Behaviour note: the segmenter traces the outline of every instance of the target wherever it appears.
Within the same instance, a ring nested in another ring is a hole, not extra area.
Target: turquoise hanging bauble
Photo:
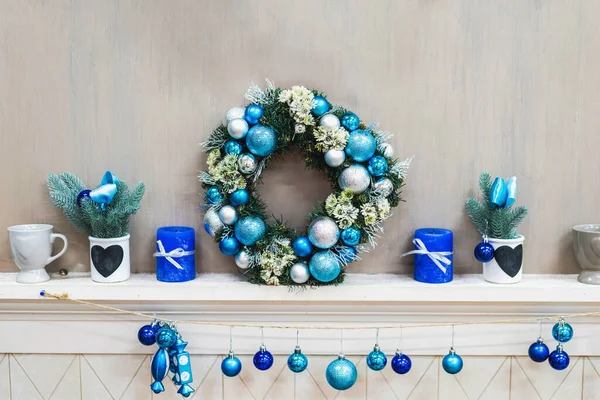
[[[224,199],[223,194],[218,190],[220,189],[216,186],[212,186],[206,190],[206,201],[210,204],[218,204]]]
[[[506,181],[500,177],[496,177],[491,187],[490,193],[490,197],[489,201],[492,206],[502,208],[500,207],[505,207],[506,202],[508,194],[507,190]]]
[[[565,343],[571,340],[573,336],[573,329],[570,324],[569,324],[561,317],[558,322],[553,326],[552,331],[552,335],[555,340],[561,343]]]
[[[329,385],[335,389],[342,391],[351,388],[356,382],[358,375],[356,367],[351,361],[346,359],[343,355],[339,355],[337,359],[331,362],[328,366],[326,372],[326,379]]]
[[[349,246],[355,246],[359,244],[361,238],[361,234],[359,230],[352,227],[351,227],[344,229],[341,234],[341,239],[343,243]]]
[[[338,226],[332,218],[326,217],[318,217],[308,226],[308,237],[311,243],[316,247],[320,249],[328,249],[334,246],[339,239],[340,233]]]
[[[237,239],[243,244],[247,246],[251,246],[264,237],[266,229],[265,223],[260,217],[256,216],[249,216],[243,218],[239,220],[235,226],[234,232]]]
[[[338,179],[338,184],[342,190],[347,190],[355,194],[361,194],[369,188],[371,181],[371,177],[365,167],[359,164],[353,164],[342,171]]]
[[[166,377],[169,371],[169,356],[167,350],[164,348],[160,348],[153,357],[151,361],[151,374],[154,380],[154,381],[151,385],[151,389],[155,394],[159,394],[165,390],[162,382]]]
[[[308,364],[308,360],[306,356],[301,352],[301,348],[297,345],[294,351],[288,358],[287,363],[289,369],[293,372],[298,373],[303,372],[307,368]]]
[[[234,140],[230,140],[225,143],[224,148],[225,153],[229,155],[230,154],[238,155],[241,154],[242,150],[242,145],[238,142]]]
[[[343,115],[341,120],[341,124],[344,128],[350,132],[351,132],[359,128],[360,125],[360,121],[359,117],[355,114],[351,112],[348,112]]]
[[[240,242],[234,237],[227,237],[222,239],[219,243],[219,248],[221,252],[225,255],[230,256],[232,256],[238,253],[240,249]]]
[[[249,201],[250,200],[250,196],[249,192],[245,189],[238,189],[231,194],[229,199],[231,204],[232,205],[236,207],[243,205],[246,205]]]
[[[270,155],[275,150],[277,143],[277,136],[274,130],[268,126],[260,125],[256,125],[250,129],[246,137],[246,144],[250,152],[258,156],[265,157]]]
[[[203,220],[203,224],[205,231],[214,237],[216,234],[224,225],[221,221],[217,212],[212,208],[205,213]]]
[[[306,257],[310,255],[313,251],[313,247],[308,237],[304,236],[299,236],[294,240],[293,245],[293,249],[296,255],[300,257]]]
[[[369,160],[375,153],[377,145],[376,140],[369,131],[363,130],[355,130],[349,134],[348,142],[345,149],[346,155],[350,157],[357,162],[363,162]]]
[[[257,369],[264,371],[269,369],[273,365],[274,359],[272,354],[268,351],[264,345],[261,345],[258,352],[256,352],[253,358],[253,363]]]
[[[337,278],[341,271],[341,267],[340,262],[332,252],[328,251],[319,251],[312,256],[309,263],[309,268],[311,276],[318,281],[326,283],[332,281]]]
[[[549,355],[548,360],[551,367],[556,370],[563,370],[567,368],[570,362],[570,358],[568,354],[563,350],[563,346],[559,343],[556,349]]]
[[[445,371],[449,374],[457,374],[462,370],[463,366],[463,361],[461,357],[457,354],[456,354],[455,350],[451,348],[449,353],[443,358],[442,362],[442,366]]]
[[[242,368],[242,364],[240,360],[234,355],[233,351],[230,351],[227,357],[224,358],[221,364],[221,369],[224,375],[231,377],[235,377],[241,372]]]
[[[330,107],[331,107],[329,103],[324,97],[320,96],[314,96],[313,101],[314,106],[311,110],[311,111],[315,116],[319,117],[329,111]]]
[[[388,164],[385,158],[380,156],[374,156],[369,159],[368,166],[368,170],[371,175],[375,177],[379,177],[384,175],[388,170]]]
[[[170,347],[176,343],[178,337],[176,332],[171,329],[167,327],[162,327],[157,331],[156,336],[156,344],[162,348],[166,348]]]
[[[379,345],[375,345],[374,349],[368,355],[366,359],[368,367],[372,370],[376,371],[380,371],[384,369],[387,363],[387,358],[385,354],[380,349]]]

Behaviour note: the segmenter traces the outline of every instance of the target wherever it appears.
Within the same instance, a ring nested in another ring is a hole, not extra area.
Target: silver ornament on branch
[[[382,178],[373,183],[373,189],[379,194],[383,195],[385,197],[389,196],[392,193],[393,189],[393,185],[390,179],[386,178]]]
[[[337,242],[339,240],[340,234],[339,228],[333,219],[328,217],[318,217],[309,225],[308,232],[308,237],[311,243],[316,247],[322,249],[328,249],[334,246]]]
[[[250,258],[248,252],[245,250],[241,250],[236,254],[235,259],[236,265],[241,269],[247,269],[250,265]]]
[[[243,154],[239,157],[238,161],[238,165],[240,170],[243,174],[249,174],[253,173],[256,169],[257,167],[257,163],[256,159],[253,155],[249,154]]]
[[[348,190],[355,194],[359,194],[364,192],[369,187],[371,182],[371,178],[366,168],[359,164],[353,164],[342,171],[337,182],[342,190]]]
[[[327,151],[324,156],[325,161],[328,166],[335,168],[340,166],[344,163],[346,156],[344,150],[333,149],[328,151]]]
[[[245,108],[243,107],[231,107],[227,112],[223,122],[223,125],[227,126],[231,120],[236,119],[243,119],[245,114]]]
[[[290,277],[295,283],[300,284],[307,282],[310,277],[309,267],[304,263],[295,263],[290,270]]]
[[[203,219],[203,223],[205,231],[209,234],[214,237],[216,234],[224,225],[221,221],[218,214],[215,210],[211,208],[205,214]]]
[[[394,149],[392,145],[386,142],[384,142],[381,146],[383,153],[384,157],[389,158],[393,158],[394,156]]]
[[[330,130],[335,130],[339,128],[340,126],[340,121],[338,117],[333,114],[327,114],[322,117],[321,118],[319,122],[319,126],[325,129]]]
[[[238,220],[238,216],[237,212],[235,208],[229,205],[225,205],[227,206],[224,206],[220,209],[218,214],[221,221],[222,222],[227,225],[233,225]]]
[[[227,129],[230,136],[235,139],[241,139],[245,137],[249,130],[249,126],[246,120],[242,118],[237,118],[230,121],[227,126]]]

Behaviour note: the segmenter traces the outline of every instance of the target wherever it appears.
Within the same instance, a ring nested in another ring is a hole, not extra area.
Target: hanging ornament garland
[[[385,141],[392,135],[376,130],[376,125],[366,126],[357,115],[339,106],[334,106],[319,92],[300,86],[284,89],[276,88],[269,81],[265,91],[253,85],[244,96],[251,104],[246,107],[233,107],[226,114],[223,124],[214,131],[202,146],[207,155],[207,171],[200,173],[199,178],[205,190],[206,212],[204,219],[205,230],[214,237],[222,254],[235,257],[236,265],[248,276],[250,282],[271,285],[311,285],[336,284],[343,281],[345,266],[357,258],[359,253],[367,251],[374,247],[392,208],[397,206],[401,200],[400,193],[410,162],[395,160],[392,146]],[[274,157],[281,156],[293,146],[303,151],[307,167],[327,172],[333,191],[309,216],[306,234],[298,235],[281,220],[267,221],[267,209],[255,190],[262,173]]]

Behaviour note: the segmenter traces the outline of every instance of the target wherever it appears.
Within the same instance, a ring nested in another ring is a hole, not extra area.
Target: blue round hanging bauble
[[[298,373],[303,372],[307,368],[308,364],[308,360],[306,356],[302,353],[300,347],[297,345],[294,351],[288,358],[287,363],[289,369],[293,372]]]
[[[361,238],[361,234],[359,230],[352,227],[351,227],[344,229],[341,233],[341,239],[343,243],[349,246],[355,246],[359,244]]]
[[[250,200],[250,196],[249,192],[245,189],[238,189],[231,194],[229,199],[231,204],[232,205],[236,207],[243,205],[246,205],[249,201]]]
[[[320,251],[315,253],[310,260],[309,265],[310,274],[317,280],[324,283],[332,281],[337,278],[341,271],[341,267],[340,262],[332,252],[328,251]]]
[[[140,343],[146,346],[148,346],[152,345],[157,342],[156,341],[156,332],[157,334],[155,327],[152,325],[144,325],[139,329],[138,334],[138,339]]]
[[[80,191],[77,197],[77,203],[80,207],[82,199],[90,199],[90,196],[91,190],[84,190]]]
[[[353,164],[343,170],[338,179],[338,184],[342,190],[347,190],[355,194],[359,194],[362,193],[368,189],[371,183],[371,178],[366,168],[360,164]]]
[[[225,153],[229,155],[230,154],[238,155],[241,154],[242,150],[242,146],[239,142],[232,140],[230,140],[225,143],[224,148]]]
[[[356,248],[350,246],[348,247],[343,247],[343,248],[339,250],[339,254],[345,263],[350,263],[356,260],[357,256],[357,252]]]
[[[237,239],[243,244],[247,246],[251,246],[264,237],[266,229],[265,223],[260,217],[256,216],[249,216],[243,218],[239,220],[235,226],[234,232]]]
[[[328,249],[334,246],[339,239],[340,235],[339,229],[336,223],[332,218],[326,217],[318,217],[308,226],[308,237],[311,243],[316,247],[322,249]]]
[[[388,164],[385,158],[380,156],[374,156],[369,159],[368,166],[368,170],[371,175],[375,177],[379,177],[384,175],[388,169]]]
[[[549,356],[549,349],[542,339],[538,339],[537,341],[531,344],[528,350],[528,354],[531,359],[535,362],[543,362],[547,360]]]
[[[351,112],[348,112],[343,115],[341,120],[341,124],[344,128],[350,132],[354,131],[354,130],[358,129],[359,125],[360,125],[360,121],[359,117],[355,114]]]
[[[463,366],[463,361],[461,357],[452,350],[451,349],[450,353],[445,356],[442,361],[442,366],[445,371],[450,374],[457,374],[462,370]]]
[[[494,257],[494,248],[490,243],[486,242],[481,242],[475,247],[474,252],[475,257],[479,262],[485,263],[491,261]]]
[[[263,346],[261,346],[258,352],[256,352],[253,358],[253,363],[256,368],[260,370],[268,370],[273,364],[274,359],[272,354]]]
[[[240,249],[240,242],[234,237],[226,237],[219,242],[219,248],[221,252],[225,255],[230,256],[237,254]]]
[[[265,157],[271,154],[275,150],[277,143],[277,136],[274,130],[268,126],[260,125],[256,125],[250,129],[246,137],[246,144],[250,152],[258,156]]]
[[[393,371],[399,374],[405,374],[410,371],[412,364],[411,359],[406,355],[397,351],[391,362],[391,367]]]
[[[363,162],[369,160],[375,153],[377,144],[375,139],[370,132],[363,130],[355,130],[349,134],[349,136],[345,150],[347,156],[358,162]]]
[[[570,360],[569,355],[565,352],[559,343],[556,350],[552,351],[548,358],[549,363],[552,368],[556,370],[563,370],[567,368],[569,364]]]
[[[294,240],[293,245],[293,249],[296,255],[300,257],[306,257],[310,255],[313,251],[313,247],[308,237],[304,236],[300,236]]]
[[[177,339],[177,333],[171,329],[167,327],[163,327],[158,330],[156,334],[156,343],[159,347],[164,348],[170,347],[176,343]]]
[[[380,371],[384,369],[387,363],[387,358],[385,354],[380,350],[379,346],[376,345],[373,351],[369,353],[366,360],[367,362],[367,366],[372,370],[376,371]]]
[[[315,96],[313,99],[314,106],[311,110],[311,111],[314,115],[318,117],[329,111],[330,107],[329,103],[324,97],[320,96]]]
[[[563,321],[557,323],[553,326],[552,333],[553,338],[558,342],[565,343],[571,340],[573,336],[573,329],[570,324]]]
[[[231,352],[230,352],[228,356],[224,358],[221,364],[221,369],[224,375],[231,377],[235,377],[240,373],[242,368],[242,364],[240,360]]]
[[[245,120],[251,125],[255,125],[262,117],[264,112],[264,110],[262,106],[255,104],[253,104],[246,107],[244,115]]]
[[[328,365],[326,372],[326,378],[329,385],[337,390],[346,390],[350,388],[355,384],[358,375],[356,367],[353,363],[342,356],[340,356]]]
[[[218,190],[220,189],[216,186],[212,186],[206,190],[206,201],[210,204],[216,204],[220,203],[223,199],[223,194]]]
[[[205,231],[211,235],[211,236],[215,236],[216,234],[224,225],[221,221],[218,214],[215,210],[211,208],[205,214],[203,221]]]

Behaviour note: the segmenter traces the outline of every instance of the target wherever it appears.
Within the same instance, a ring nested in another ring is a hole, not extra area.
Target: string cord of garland
[[[321,92],[296,85],[289,89],[276,88],[269,80],[265,91],[253,85],[244,96],[251,104],[246,107],[233,107],[227,113],[223,124],[214,130],[202,147],[207,154],[207,171],[200,173],[199,178],[205,190],[205,230],[214,237],[222,253],[235,257],[236,264],[253,283],[273,285],[312,285],[337,284],[343,281],[345,266],[358,258],[358,254],[373,249],[383,231],[383,222],[391,216],[391,209],[402,201],[400,190],[411,160],[400,161],[394,158],[393,148],[386,141],[392,134],[376,130],[377,124],[365,125],[358,116],[342,107],[331,105]],[[295,148],[302,150],[307,168],[326,172],[333,191],[325,201],[318,203],[308,218],[307,234],[299,235],[278,218],[269,219],[265,204],[255,190],[262,173],[274,159],[282,157]]]

